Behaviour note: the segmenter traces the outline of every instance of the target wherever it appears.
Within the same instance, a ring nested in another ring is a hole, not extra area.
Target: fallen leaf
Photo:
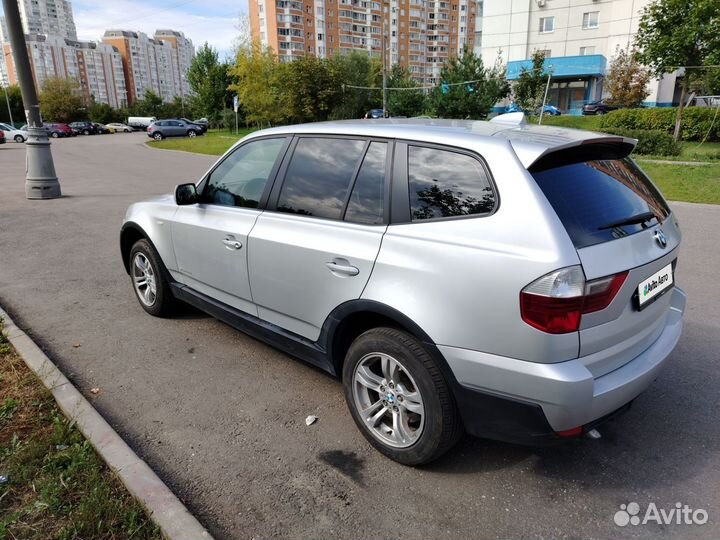
[[[78,348],[82,345],[79,343],[74,343],[72,346],[75,348]]]
[[[309,426],[315,423],[318,419],[316,416],[311,415],[307,417],[305,422],[307,426]]]

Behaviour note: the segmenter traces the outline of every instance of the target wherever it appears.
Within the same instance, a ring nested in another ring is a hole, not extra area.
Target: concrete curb
[[[5,333],[17,352],[31,370],[37,375],[52,394],[62,411],[73,421],[102,458],[121,480],[131,494],[144,506],[151,518],[169,540],[192,540],[203,539],[212,540],[211,536],[154,472],[133,451],[23,330],[16,325],[4,310],[0,307],[0,316],[4,319]]]

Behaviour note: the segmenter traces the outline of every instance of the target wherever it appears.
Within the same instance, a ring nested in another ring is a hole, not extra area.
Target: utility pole
[[[548,77],[547,82],[544,94],[543,102],[539,114],[538,125],[542,125],[542,120],[549,90],[553,69],[552,65],[549,66]]]
[[[40,110],[36,90],[26,46],[17,0],[2,0],[17,77],[20,87],[28,125],[28,138],[26,142],[26,179],[25,186],[27,199],[49,199],[61,197],[60,185],[55,170],[47,131],[42,125]]]
[[[386,60],[387,52],[387,35],[385,30],[387,22],[386,17],[383,16],[382,35],[382,86],[382,98],[383,118],[385,118],[387,114],[387,108],[386,104],[387,98],[387,80],[386,82],[387,70]]]

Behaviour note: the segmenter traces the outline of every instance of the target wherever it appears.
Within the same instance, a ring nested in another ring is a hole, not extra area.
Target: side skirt
[[[211,298],[184,285],[175,282],[170,284],[173,295],[178,299],[192,305],[219,320],[255,338],[279,349],[286,353],[311,364],[333,375],[337,375],[325,349],[311,341]]]

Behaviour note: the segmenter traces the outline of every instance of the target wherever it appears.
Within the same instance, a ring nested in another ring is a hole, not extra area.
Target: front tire
[[[192,138],[196,137],[197,133],[193,130],[188,130],[187,135],[188,137]]]
[[[147,313],[157,317],[166,317],[175,311],[176,303],[164,274],[164,270],[160,257],[148,240],[142,239],[136,242],[131,249],[129,257],[130,275],[136,296],[140,304]]]
[[[347,353],[343,368],[343,378],[346,401],[356,424],[367,440],[384,455],[402,464],[414,466],[427,463],[438,458],[454,446],[462,434],[462,426],[450,388],[433,359],[419,341],[407,333],[391,328],[375,328],[364,333],[353,342]]]
[[[57,132],[52,132],[51,135],[52,138],[56,138],[56,140],[59,136],[59,133]]]

